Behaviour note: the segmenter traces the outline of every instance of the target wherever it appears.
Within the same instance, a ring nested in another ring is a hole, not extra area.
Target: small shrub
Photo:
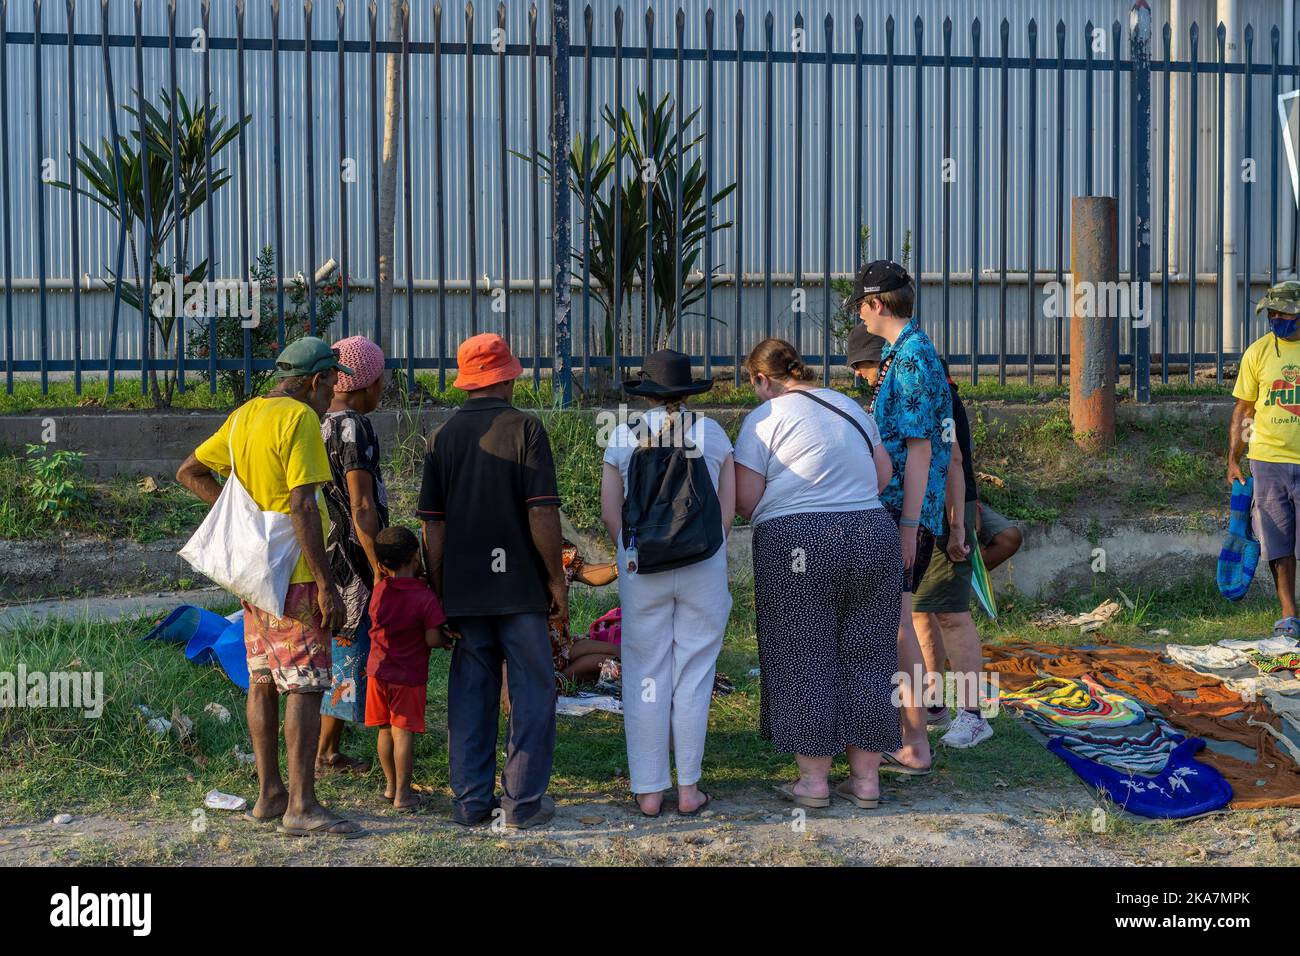
[[[56,524],[71,518],[88,499],[81,473],[84,454],[65,450],[51,452],[47,446],[39,444],[28,444],[26,448],[27,456],[27,491],[38,514]]]

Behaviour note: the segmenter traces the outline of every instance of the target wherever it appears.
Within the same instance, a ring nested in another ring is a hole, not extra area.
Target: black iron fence
[[[528,9],[526,42],[504,42],[505,3],[486,12],[430,6],[428,39],[413,38],[409,6],[391,40],[380,7],[368,4],[364,36],[349,30],[345,5],[270,1],[270,35],[246,36],[243,0],[228,35],[210,30],[210,2],[201,0],[197,33],[178,30],[176,0],[168,0],[166,34],[145,33],[140,1],[132,2],[134,33],[113,32],[111,17],[131,0],[97,0],[99,33],[77,32],[74,1],[31,3],[33,30],[8,29],[13,2],[0,0],[0,199],[3,203],[5,385],[18,375],[71,373],[79,391],[86,372],[117,378],[171,373],[182,391],[199,372],[215,390],[219,372],[242,373],[245,383],[271,362],[255,353],[254,328],[225,312],[178,309],[160,338],[151,279],[253,282],[248,141],[248,61],[269,58],[275,346],[299,331],[317,332],[323,281],[340,308],[334,332],[365,333],[395,344],[388,363],[413,382],[417,371],[454,369],[454,335],[492,329],[525,340],[533,380],[552,374],[563,401],[600,371],[635,367],[646,350],[672,343],[705,369],[739,369],[744,353],[760,335],[789,334],[828,378],[843,358],[839,286],[867,255],[906,255],[918,282],[917,312],[942,353],[974,382],[987,369],[1061,381],[1068,358],[1068,316],[1044,310],[1044,287],[1069,273],[1068,196],[1106,188],[1120,199],[1125,271],[1137,298],[1120,338],[1136,396],[1148,399],[1153,353],[1163,380],[1213,364],[1218,379],[1257,329],[1250,306],[1259,286],[1291,270],[1278,246],[1283,230],[1286,95],[1300,69],[1280,60],[1281,32],[1271,28],[1262,57],[1253,25],[1244,27],[1241,61],[1230,60],[1223,25],[1208,38],[1191,23],[1187,58],[1176,60],[1168,24],[1156,48],[1147,0],[1134,3],[1126,26],[1089,23],[1070,36],[1064,24],[896,21],[751,21],[707,9],[697,43],[681,9],[664,25],[660,5],[601,24],[590,5],[578,14],[582,41],[572,43],[568,0]],[[73,151],[86,104],[102,109],[110,130],[90,151],[99,164],[49,167],[43,96],[59,86]],[[1258,274],[1256,174],[1231,182],[1226,130],[1241,131],[1243,163],[1265,139],[1256,126],[1276,105],[1283,115],[1267,132],[1268,265]],[[113,206],[112,186],[122,209],[143,207],[118,218],[110,270],[121,281],[83,283],[83,208]],[[390,144],[401,154],[394,203],[403,241],[381,262],[382,159]],[[219,261],[213,196],[227,178],[237,197],[238,267]],[[300,77],[303,166],[282,163],[283,77]],[[304,259],[286,262],[284,190],[307,191]],[[1216,179],[1214,276],[1199,273],[1205,169]],[[56,354],[47,335],[52,292],[71,295],[71,355]],[[388,57],[401,58],[399,142],[383,142]],[[479,247],[475,198],[493,182],[499,248]],[[201,57],[201,103],[185,104],[176,61],[186,46]],[[363,114],[318,99],[322,69],[339,92],[361,83],[369,93]],[[781,223],[775,213],[784,167],[774,156],[794,136],[792,213]],[[413,121],[410,77],[416,60],[433,72],[432,109]],[[29,297],[39,333],[35,354],[16,355],[15,320]],[[165,112],[146,95],[145,54],[166,56]],[[475,116],[483,62],[498,64],[495,116]],[[17,89],[32,95],[31,129],[11,139],[11,100]],[[214,101],[212,52],[236,72],[232,102]],[[46,273],[51,242],[68,243],[71,277],[61,285]],[[432,180],[432,216],[413,219],[413,179]],[[507,62],[527,65],[526,101],[508,101]],[[14,277],[14,242],[35,245],[36,275]],[[166,254],[131,275],[137,251],[158,247],[155,225],[168,229]],[[509,163],[532,163],[526,197],[510,196]],[[528,141],[510,150],[505,125],[518,112],[528,116]],[[108,327],[103,355],[83,355],[88,322]],[[427,239],[435,251],[433,275],[418,275],[412,246]],[[363,261],[354,248],[357,217],[365,204],[372,230]],[[51,189],[70,189],[66,224],[51,221]],[[77,48],[100,50],[97,75],[77,75]],[[386,329],[382,276],[402,272]],[[13,195],[31,188],[33,220],[14,219]],[[1208,163],[1200,131],[1209,94],[1215,133]],[[230,145],[234,169],[214,179],[214,151]],[[333,124],[334,148],[322,156],[315,123]],[[281,19],[302,17],[302,37],[281,37]],[[132,50],[134,70],[123,76],[110,52]],[[527,265],[510,261],[520,231],[527,237]],[[1160,175],[1152,177],[1152,130],[1159,128]],[[30,51],[30,73],[13,69],[12,51]],[[465,102],[444,114],[451,77]],[[304,328],[293,325],[296,272]],[[103,302],[88,316],[83,297],[95,289]],[[333,257],[333,273],[317,274],[322,251]],[[777,261],[778,224],[791,261]],[[527,327],[515,310],[521,296],[530,302]],[[482,137],[485,119],[501,131],[495,142]],[[1152,234],[1159,235],[1160,265],[1152,269]],[[150,183],[154,170],[168,169],[170,183]],[[925,114],[938,86],[939,118]],[[330,221],[315,220],[329,193]],[[449,248],[466,267],[452,275]],[[1242,240],[1225,255],[1225,232]],[[498,277],[479,281],[489,259]],[[450,222],[453,199],[465,222]],[[904,91],[913,115],[899,115]],[[789,286],[789,306],[773,290]]]

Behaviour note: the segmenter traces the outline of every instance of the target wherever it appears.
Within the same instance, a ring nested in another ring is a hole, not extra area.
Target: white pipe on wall
[[[1224,77],[1225,117],[1224,142],[1223,203],[1224,230],[1222,251],[1224,280],[1219,292],[1222,308],[1222,325],[1224,348],[1229,351],[1237,351],[1242,347],[1239,322],[1240,299],[1236,287],[1240,226],[1238,215],[1241,169],[1242,129],[1237,110],[1241,102],[1242,88],[1240,79],[1232,74]],[[1222,23],[1225,30],[1225,63],[1239,62],[1243,59],[1241,11],[1241,0],[1217,0],[1217,23]]]
[[[1289,271],[1293,258],[1296,208],[1294,198],[1290,191],[1289,175],[1286,157],[1279,155],[1273,157],[1274,163],[1280,164],[1281,187],[1279,191],[1279,255],[1279,273]],[[1283,0],[1283,26],[1281,42],[1281,61],[1290,66],[1294,61],[1296,0]],[[1269,103],[1268,122],[1274,124],[1279,122],[1276,103]],[[1283,144],[1279,149],[1286,149]]]
[[[1183,110],[1181,93],[1184,74],[1177,74],[1172,78],[1166,78],[1170,83],[1170,155],[1165,157],[1165,173],[1169,182],[1169,248],[1165,251],[1168,269],[1173,275],[1178,273],[1182,237],[1180,212],[1182,207],[1182,179],[1179,175],[1179,164],[1176,158],[1188,154],[1182,147]],[[1187,34],[1189,23],[1185,15],[1183,0],[1169,0],[1169,21],[1171,28],[1172,56],[1174,60],[1186,60],[1189,49]]]

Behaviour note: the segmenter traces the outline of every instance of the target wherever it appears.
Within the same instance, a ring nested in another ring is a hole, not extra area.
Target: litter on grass
[[[229,811],[241,811],[247,808],[247,802],[244,798],[222,792],[214,789],[207,793],[204,799],[204,806],[209,809]]]
[[[1089,633],[1100,628],[1112,620],[1123,608],[1117,601],[1107,600],[1089,612],[1083,614],[1071,615],[1058,608],[1041,612],[1032,618],[1032,623],[1041,628],[1066,627],[1070,626],[1079,627],[1082,633]]]

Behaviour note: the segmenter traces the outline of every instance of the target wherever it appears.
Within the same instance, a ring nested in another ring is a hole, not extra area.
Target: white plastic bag
[[[262,510],[237,478],[234,465],[233,436],[238,415],[231,423],[230,453],[231,472],[210,512],[179,553],[194,569],[237,597],[260,609],[279,617],[283,615],[286,595],[293,570],[301,553],[289,515]]]

